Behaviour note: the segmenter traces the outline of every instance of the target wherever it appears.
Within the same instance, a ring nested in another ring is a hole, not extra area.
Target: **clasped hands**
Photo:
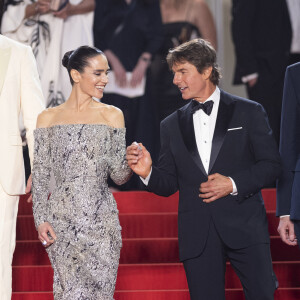
[[[233,190],[232,182],[230,178],[217,173],[209,175],[207,181],[200,184],[199,191],[199,197],[203,199],[203,202],[208,203],[212,202],[218,199],[226,196],[230,194]],[[143,178],[145,178],[150,174],[152,165],[152,160],[150,154],[144,146],[140,143],[133,142],[131,145],[127,147],[127,152],[126,156],[129,166],[135,173]]]
[[[67,3],[65,7],[58,11],[52,11],[51,8],[51,0],[38,0],[35,4],[35,8],[37,13],[42,14],[52,13],[54,16],[59,18],[66,19],[70,14],[69,12],[71,5],[70,3]]]

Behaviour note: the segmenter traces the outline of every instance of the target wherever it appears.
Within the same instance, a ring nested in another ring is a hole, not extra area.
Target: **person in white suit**
[[[12,261],[16,237],[16,221],[18,208],[19,196],[25,193],[25,176],[22,148],[22,141],[19,128],[19,119],[20,113],[22,113],[29,149],[31,163],[33,156],[33,131],[36,125],[37,116],[44,108],[44,101],[36,64],[34,56],[30,47],[0,35],[0,300],[10,300],[12,291],[11,285],[12,281]],[[30,182],[26,190],[30,192]]]

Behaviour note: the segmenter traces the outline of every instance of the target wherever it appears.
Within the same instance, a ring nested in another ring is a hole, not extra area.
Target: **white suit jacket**
[[[5,192],[10,195],[17,195],[25,193],[25,175],[23,158],[22,143],[19,128],[19,119],[20,113],[22,113],[28,144],[31,163],[33,158],[33,131],[36,125],[37,116],[44,108],[44,101],[36,64],[34,56],[30,47],[10,39],[0,34],[0,183]]]

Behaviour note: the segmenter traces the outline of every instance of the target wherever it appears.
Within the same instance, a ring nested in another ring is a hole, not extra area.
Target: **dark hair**
[[[172,69],[173,65],[179,63],[183,63],[187,62],[195,66],[198,72],[202,74],[207,68],[212,67],[212,71],[210,76],[210,80],[214,85],[218,85],[220,80],[221,76],[220,70],[216,61],[216,51],[209,42],[203,39],[198,38],[187,42],[180,45],[172,49],[170,49],[166,59],[168,64],[169,68]]]
[[[102,51],[95,47],[85,46],[81,46],[73,51],[69,51],[65,53],[63,58],[62,61],[62,65],[67,68],[70,79],[71,84],[73,85],[74,83],[70,73],[71,70],[74,69],[81,73],[83,72],[85,67],[89,66],[88,60],[93,57],[100,55],[105,55]]]

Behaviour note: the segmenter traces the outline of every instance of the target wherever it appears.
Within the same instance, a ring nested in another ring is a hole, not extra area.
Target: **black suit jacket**
[[[199,188],[201,183],[207,181],[207,176],[197,149],[190,103],[169,116],[161,124],[161,150],[158,167],[153,167],[148,186],[149,190],[159,195],[168,196],[179,190],[178,230],[180,259],[184,260],[200,255],[204,247],[212,218],[215,225],[223,241],[231,248],[240,248],[259,243],[269,243],[269,237],[265,210],[260,191],[265,185],[275,181],[281,170],[280,159],[276,144],[271,132],[266,115],[261,105],[257,103],[231,95],[221,90],[220,101],[212,146],[209,174],[218,173],[230,177],[235,181],[238,192],[237,196],[228,195],[209,204],[204,203],[199,197]]]
[[[277,215],[290,215],[292,220],[300,220],[300,141],[300,86],[299,82],[300,74],[300,62],[287,68],[285,77],[281,125],[280,149],[280,153],[282,157],[283,167],[283,172],[278,181],[277,190]]]
[[[287,65],[291,42],[292,32],[286,0],[232,0],[232,35],[235,48],[236,64],[234,78],[234,84],[242,84],[241,77],[257,72],[260,76],[260,78],[268,82],[275,82],[283,77],[285,69]]]

